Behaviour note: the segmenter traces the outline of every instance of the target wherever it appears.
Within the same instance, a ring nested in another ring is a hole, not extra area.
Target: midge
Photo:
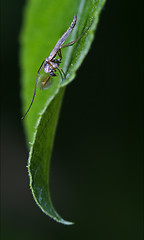
[[[66,76],[63,70],[59,66],[61,62],[62,58],[62,56],[61,49],[66,47],[71,46],[79,40],[88,30],[91,25],[86,29],[86,31],[81,34],[76,40],[72,41],[69,43],[62,46],[62,45],[68,37],[76,24],[77,18],[77,16],[75,15],[71,24],[71,25],[58,41],[48,57],[43,61],[37,73],[35,85],[33,97],[29,107],[22,119],[24,119],[27,114],[29,111],[33,103],[36,93],[37,84],[39,75],[42,69],[43,69],[45,73],[49,73],[49,75],[41,84],[41,88],[43,89],[47,84],[51,77],[55,77],[56,75],[55,73],[57,69],[60,73],[62,80],[66,78]],[[59,58],[56,59],[57,55],[58,53]]]

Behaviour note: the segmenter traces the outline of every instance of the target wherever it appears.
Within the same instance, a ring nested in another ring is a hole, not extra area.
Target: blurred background
[[[55,222],[41,212],[34,202],[29,186],[29,180],[26,166],[28,154],[21,118],[20,79],[19,50],[19,36],[22,23],[23,11],[26,1],[22,0],[1,0],[1,116],[1,240],[12,239],[16,240],[23,239],[75,239],[84,238],[103,240],[107,239],[114,240],[129,239],[139,240],[143,239],[142,227],[143,221],[143,187],[142,183],[143,175],[143,106],[143,93],[142,89],[144,72],[143,37],[143,1],[126,1],[123,5],[122,1],[107,1],[101,15],[93,44],[87,56],[77,74],[76,78],[67,88],[60,117],[51,164],[51,189],[53,203],[59,214],[67,220],[74,221],[76,225],[70,226],[64,226]]]

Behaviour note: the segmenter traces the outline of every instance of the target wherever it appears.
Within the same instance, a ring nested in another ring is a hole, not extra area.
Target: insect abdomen
[[[53,50],[51,52],[48,58],[49,58],[49,60],[53,59],[56,55],[61,46],[65,41],[68,37],[73,29],[75,25],[77,20],[77,16],[75,15],[70,27],[67,29],[67,30],[58,41],[55,46]]]
[[[75,25],[77,20],[77,16],[75,15],[70,27],[71,28],[73,29]]]

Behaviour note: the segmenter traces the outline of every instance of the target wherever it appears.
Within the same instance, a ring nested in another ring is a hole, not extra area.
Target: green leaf
[[[89,49],[93,39],[100,12],[106,0],[79,0],[75,1],[71,0],[42,0],[29,0],[25,9],[23,29],[21,35],[21,58],[22,80],[22,90],[23,112],[24,114],[31,101],[34,89],[36,74],[42,62],[49,54],[58,40],[70,25],[75,14],[77,15],[77,23],[71,34],[66,42],[67,43],[75,39],[79,36],[90,26],[89,30],[84,35],[79,41],[72,46],[62,49],[63,60],[61,66],[66,74],[66,79],[62,81],[61,80],[60,76],[52,78],[50,87],[46,90],[41,90],[37,89],[36,97],[32,107],[29,113],[24,120],[24,123],[27,140],[30,144],[30,152],[28,162],[28,168],[30,180],[30,186],[34,199],[43,212],[59,222],[65,224],[73,224],[62,219],[55,210],[51,201],[49,185],[50,166],[50,162],[56,128],[63,97],[66,85],[71,82],[74,78],[77,70],[81,64]]]

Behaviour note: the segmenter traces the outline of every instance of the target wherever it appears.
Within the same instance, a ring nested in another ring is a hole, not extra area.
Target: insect
[[[67,47],[71,46],[79,40],[88,30],[91,25],[86,29],[86,31],[81,34],[76,40],[72,41],[67,44],[63,45],[63,44],[70,34],[75,26],[77,21],[77,16],[75,15],[72,22],[70,26],[67,30],[58,41],[48,57],[43,61],[37,73],[35,84],[34,92],[33,95],[32,100],[30,104],[28,109],[22,118],[23,120],[29,111],[33,103],[36,93],[37,84],[39,75],[42,69],[43,69],[45,73],[49,73],[48,77],[41,83],[41,89],[42,89],[46,86],[49,81],[51,77],[55,77],[57,75],[55,74],[56,70],[58,70],[61,76],[62,80],[66,78],[66,75],[61,67],[59,66],[61,62],[62,58],[62,56],[61,49]],[[57,58],[56,60],[57,54],[59,58]]]

